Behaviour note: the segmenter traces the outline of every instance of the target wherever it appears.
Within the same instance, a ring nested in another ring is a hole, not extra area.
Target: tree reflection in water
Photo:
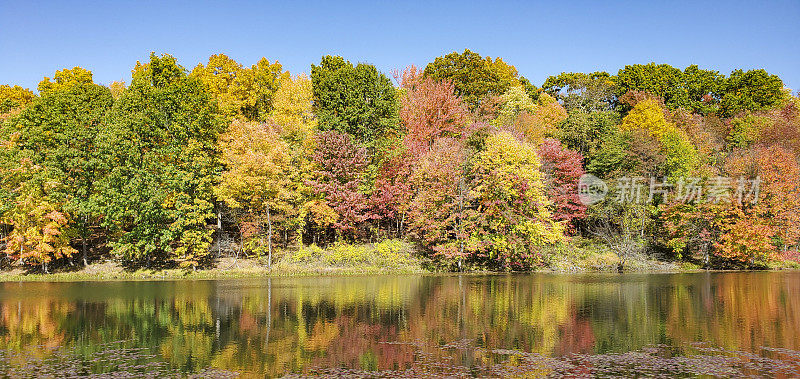
[[[54,373],[139,372],[219,376],[236,373],[272,376],[291,374],[445,374],[511,375],[519,370],[542,374],[608,373],[627,374],[668,373],[682,375],[749,373],[798,376],[800,339],[800,272],[733,272],[729,273],[552,275],[548,274],[274,278],[228,281],[33,283],[0,283],[0,374],[32,377]]]

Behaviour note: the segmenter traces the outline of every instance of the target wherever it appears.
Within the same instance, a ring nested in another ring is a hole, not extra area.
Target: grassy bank
[[[423,273],[430,272],[425,268],[425,262],[414,254],[412,246],[408,243],[396,240],[388,240],[373,244],[351,245],[344,244],[336,245],[323,249],[314,245],[297,250],[275,250],[272,264],[269,268],[266,257],[224,257],[216,260],[208,267],[192,270],[178,268],[156,269],[137,268],[131,269],[111,260],[93,263],[87,266],[76,269],[72,267],[62,267],[48,274],[27,272],[24,268],[17,267],[0,272],[0,281],[79,281],[102,280],[153,280],[247,278],[267,276],[357,275],[402,274]]]
[[[644,253],[644,246],[634,244],[630,246],[613,248],[609,245],[597,240],[579,238],[571,238],[569,243],[548,247],[543,253],[544,264],[548,271],[568,273],[573,272],[613,272],[682,271],[699,268],[689,264],[662,261],[654,258]],[[626,253],[620,253],[623,249]]]
[[[0,271],[0,282],[21,281],[92,281],[115,280],[151,280],[252,278],[270,276],[363,275],[431,273],[436,270],[430,261],[419,257],[411,244],[398,240],[387,240],[379,243],[354,245],[338,244],[323,248],[313,245],[298,249],[274,251],[273,264],[268,268],[266,257],[224,257],[216,260],[207,266],[196,270],[189,270],[178,268],[152,269],[140,268],[132,269],[112,260],[95,262],[85,267],[61,267],[48,274],[29,271],[22,267],[13,267]],[[672,272],[701,270],[699,266],[686,262],[667,262],[655,259],[644,254],[628,254],[621,256],[617,251],[599,241],[575,238],[568,244],[549,247],[543,251],[543,266],[536,271],[567,273],[592,272],[655,272]],[[800,265],[793,261],[776,263],[767,269],[798,269]]]

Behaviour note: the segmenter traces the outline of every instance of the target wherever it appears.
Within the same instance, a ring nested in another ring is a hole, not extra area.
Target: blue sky
[[[65,67],[81,66],[93,71],[96,82],[107,84],[115,80],[130,80],[130,71],[137,60],[146,60],[151,51],[173,54],[188,70],[214,53],[224,53],[248,66],[263,56],[280,62],[293,73],[305,72],[325,54],[339,54],[352,61],[373,63],[385,73],[413,64],[423,66],[437,56],[467,48],[485,55],[502,57],[538,86],[548,76],[565,71],[605,70],[614,73],[625,64],[655,62],[684,67],[692,63],[727,74],[734,68],[763,68],[782,77],[789,88],[800,89],[800,1],[730,2],[674,1],[618,2],[569,2],[563,1],[482,3],[421,1],[334,1],[273,3],[256,1],[222,2],[187,1],[164,4],[159,1],[83,1],[39,2],[0,0],[0,84],[17,84],[34,89],[41,78]]]

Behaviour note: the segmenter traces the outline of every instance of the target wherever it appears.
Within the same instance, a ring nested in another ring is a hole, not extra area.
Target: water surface
[[[800,376],[800,272],[714,272],[670,274],[608,274],[444,275],[290,278],[202,281],[34,283],[0,283],[0,376],[85,375],[106,373],[139,375],[262,376],[329,374],[402,376],[435,375],[509,375],[522,372],[546,375],[761,375]]]

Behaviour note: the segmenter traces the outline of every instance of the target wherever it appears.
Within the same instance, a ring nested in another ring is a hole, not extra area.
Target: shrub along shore
[[[36,92],[14,85],[0,85],[0,247],[4,280],[51,278],[227,277],[234,276],[434,272],[603,271],[707,269],[755,269],[793,267],[800,261],[800,101],[777,76],[760,69],[725,74],[693,65],[683,69],[656,63],[627,65],[617,72],[563,73],[548,77],[540,86],[530,82],[510,63],[467,50],[438,57],[422,69],[412,66],[388,76],[367,63],[354,64],[339,56],[325,56],[305,74],[292,75],[264,57],[249,68],[220,53],[188,70],[168,54],[151,54],[148,62],[136,62],[129,79],[105,85],[95,83],[91,71],[78,67],[60,70],[40,82]]]
[[[63,266],[47,274],[20,267],[0,271],[0,282],[31,281],[105,281],[237,279],[273,277],[384,275],[414,275],[444,273],[452,272],[415,252],[411,244],[397,240],[386,240],[379,243],[357,245],[339,244],[326,249],[313,246],[292,250],[276,250],[274,263],[269,266],[264,257],[221,257],[193,270],[178,267],[142,268],[128,268],[113,260],[103,260],[84,266]],[[534,272],[553,273],[688,272],[703,270],[699,266],[685,262],[665,262],[643,256],[625,261],[606,247],[586,241],[575,242],[566,252],[563,247],[551,250],[547,264],[537,268]],[[494,273],[480,267],[465,267],[465,274],[485,274]],[[771,269],[800,268],[800,265],[780,263],[766,268]]]

